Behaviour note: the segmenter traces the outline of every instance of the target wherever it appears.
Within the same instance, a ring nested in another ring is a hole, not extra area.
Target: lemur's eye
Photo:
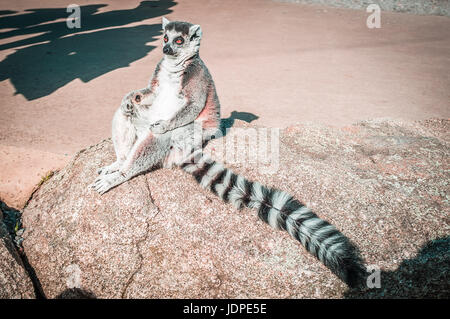
[[[166,34],[164,37],[164,42],[167,43],[168,42],[168,38]]]
[[[175,43],[178,44],[183,44],[184,43],[184,39],[181,37],[179,37],[175,39]]]
[[[139,94],[135,96],[135,100],[138,104],[141,100],[141,97]]]

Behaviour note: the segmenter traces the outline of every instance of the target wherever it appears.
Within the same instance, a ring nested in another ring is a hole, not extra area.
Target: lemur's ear
[[[200,25],[194,25],[190,27],[189,32],[190,40],[192,40],[198,38],[200,39],[202,36],[202,31]]]
[[[162,29],[164,30],[167,24],[171,22],[167,19],[168,18],[162,17],[162,18]]]

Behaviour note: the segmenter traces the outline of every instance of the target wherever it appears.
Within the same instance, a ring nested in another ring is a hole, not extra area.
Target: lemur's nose
[[[163,51],[164,54],[173,55],[174,53],[172,47],[171,48],[170,44],[168,44],[164,46]]]
[[[126,108],[128,109],[126,110],[131,110],[133,108],[131,103],[127,103]]]

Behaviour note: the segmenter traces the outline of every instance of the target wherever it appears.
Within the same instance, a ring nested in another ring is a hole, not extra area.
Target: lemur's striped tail
[[[203,188],[208,188],[226,202],[230,202],[239,209],[243,207],[255,208],[258,212],[258,217],[273,227],[287,231],[290,235],[302,243],[306,249],[321,261],[351,288],[359,284],[364,273],[362,261],[355,247],[347,238],[332,225],[321,219],[309,209],[286,192],[266,187],[257,182],[252,182],[237,174],[203,154],[195,152],[191,155],[191,159],[180,166],[183,170],[191,174]]]

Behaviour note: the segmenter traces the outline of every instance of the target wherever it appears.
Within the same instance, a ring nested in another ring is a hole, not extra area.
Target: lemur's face
[[[185,49],[188,44],[189,39],[184,35],[180,32],[176,32],[175,30],[168,30],[164,33],[163,42],[164,42],[163,51],[164,54],[173,56],[177,56]]]
[[[163,54],[173,57],[185,57],[193,55],[197,53],[199,49],[202,32],[199,25],[195,25],[185,22],[169,22],[167,19],[163,18],[163,28],[164,32],[163,37]]]

